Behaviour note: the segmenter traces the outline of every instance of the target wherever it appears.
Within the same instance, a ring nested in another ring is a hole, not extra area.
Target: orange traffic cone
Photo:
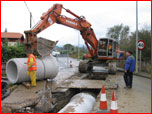
[[[70,61],[70,68],[72,68],[72,61]]]
[[[102,110],[107,110],[107,103],[105,89],[103,84],[100,96],[100,107],[98,107]]]
[[[111,106],[110,113],[118,113],[118,108],[117,103],[114,92],[112,94],[112,99]]]

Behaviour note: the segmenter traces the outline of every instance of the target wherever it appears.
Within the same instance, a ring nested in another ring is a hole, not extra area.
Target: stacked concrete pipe
[[[14,84],[16,83],[20,83],[26,81],[30,81],[29,75],[28,77],[27,75],[27,64],[23,64],[26,62],[27,62],[27,58],[13,58],[15,59],[10,59],[7,63],[6,67],[6,71],[7,77],[10,83]],[[51,79],[55,78],[58,72],[58,67],[59,69],[58,63],[56,59],[56,58],[51,55],[50,56],[46,56],[41,58],[41,59],[36,58],[37,66],[37,71],[36,76],[37,74],[37,80],[50,79]]]

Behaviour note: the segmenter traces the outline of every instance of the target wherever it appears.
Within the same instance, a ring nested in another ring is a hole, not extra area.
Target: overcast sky
[[[136,30],[136,2],[134,1],[113,1],[115,2],[109,1],[98,1],[100,2],[94,1],[42,1],[28,1],[26,2],[29,8],[32,13],[35,24],[40,20],[41,15],[54,5],[52,4],[58,3],[63,4],[64,7],[71,10],[73,12],[80,16],[81,15],[85,16],[87,20],[88,21],[92,24],[92,28],[93,28],[98,39],[106,36],[106,35],[108,28],[121,23],[130,27],[130,31],[132,32]],[[24,1],[2,1],[1,4],[1,32],[4,32],[5,28],[7,28],[8,32],[17,32],[24,33],[24,30],[29,30],[30,28],[30,16],[28,11],[24,3]],[[79,31],[58,24],[54,24],[39,34],[37,35],[39,36],[56,41],[56,40],[60,40],[59,41],[58,45],[60,46],[66,44],[66,43],[70,43],[74,45],[78,45],[78,38],[80,38],[80,45],[84,45],[84,42],[79,32]],[[143,27],[145,25],[150,25],[151,27],[151,2],[149,1],[140,1],[138,2],[139,16],[139,29]],[[69,17],[73,17],[64,11],[63,10],[62,14],[67,16]],[[34,26],[34,22],[32,22],[33,27]]]

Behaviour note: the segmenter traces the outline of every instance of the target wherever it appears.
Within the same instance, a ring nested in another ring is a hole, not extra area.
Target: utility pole
[[[141,59],[142,55],[141,57],[142,53],[141,55],[142,51],[140,49],[140,63],[139,68],[139,72],[141,72]]]
[[[25,0],[24,2],[26,7],[30,14],[30,28],[32,28],[32,19],[33,19],[34,24],[35,24],[34,19],[32,17],[32,14]]]
[[[32,28],[32,13],[30,11],[30,28]]]
[[[138,74],[138,1],[136,1],[136,71]]]
[[[79,36],[79,31],[78,33],[78,61],[80,58],[80,53],[79,44],[80,42],[79,39],[80,41]]]

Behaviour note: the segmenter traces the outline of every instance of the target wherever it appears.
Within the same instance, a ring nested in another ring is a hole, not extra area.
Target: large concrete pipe
[[[30,81],[29,75],[28,77],[27,74],[27,64],[23,64],[26,62],[27,62],[27,58],[13,58],[15,59],[10,59],[7,63],[6,67],[6,71],[7,77],[10,83],[18,83],[26,81]],[[38,59],[36,59],[37,65],[37,70],[36,77],[37,75],[37,80],[49,79],[53,79],[57,75],[58,71],[58,66],[59,68],[56,58],[51,55],[49,56],[42,57],[41,59],[36,58]]]
[[[93,108],[95,101],[95,97],[90,93],[80,93],[78,94],[77,94],[73,97],[72,98],[68,104],[62,109],[57,113],[90,113]]]

